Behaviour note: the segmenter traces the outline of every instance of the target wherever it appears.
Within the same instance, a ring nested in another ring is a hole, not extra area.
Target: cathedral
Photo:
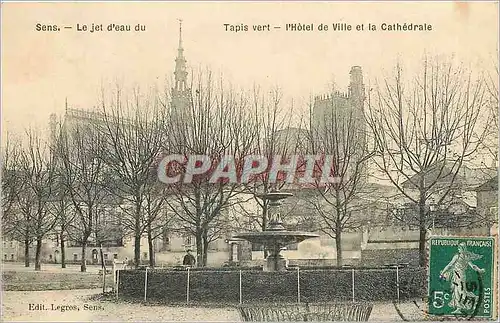
[[[187,61],[184,55],[184,50],[182,42],[182,20],[180,20],[179,27],[179,40],[177,52],[177,56],[175,60],[174,85],[171,90],[171,97],[172,97],[170,114],[172,121],[180,121],[186,118],[186,114],[190,111],[189,107],[192,103],[191,90],[188,85],[187,75],[188,77],[187,66]]]
[[[312,114],[312,127],[318,129],[318,130],[332,123],[332,118],[339,117],[345,118],[352,115],[355,121],[359,125],[364,124],[364,112],[365,90],[363,82],[363,76],[361,66],[352,66],[350,72],[350,82],[347,94],[336,90],[331,94],[316,96],[314,102]]]

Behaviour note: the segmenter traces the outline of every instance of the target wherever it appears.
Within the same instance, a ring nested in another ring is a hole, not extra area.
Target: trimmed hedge
[[[148,297],[159,300],[164,300],[168,302],[186,302],[186,295],[187,277],[186,272],[172,271],[166,276],[162,271],[148,271]],[[144,271],[141,272],[142,285],[139,287],[141,291],[141,296],[144,297]],[[121,271],[120,273],[120,284],[122,280]]]
[[[308,302],[326,302],[332,300],[343,301],[348,300],[352,300],[352,282],[351,271],[325,270],[300,270],[300,278],[301,300]]]
[[[241,279],[242,302],[246,303],[265,302],[269,303],[274,302],[289,303],[297,301],[298,288],[297,283],[297,270],[291,270],[284,272],[267,272],[252,270],[242,270]],[[300,301],[313,303],[335,301],[352,301],[352,270],[312,270],[304,269],[299,271],[300,279]],[[190,270],[189,281],[189,301],[196,303],[239,303],[240,297],[240,270],[231,270],[203,271]],[[354,269],[354,301],[384,301],[397,299],[396,269]],[[155,269],[147,271],[148,281],[147,300],[156,301],[164,303],[185,303],[187,299],[187,270],[173,270]],[[425,282],[426,270],[419,268],[401,268],[399,272],[399,295],[401,300],[423,297],[426,293]],[[120,270],[119,287],[119,296],[125,298],[144,299],[145,270]]]
[[[213,300],[218,300],[218,302],[228,303],[239,302],[239,294],[238,290],[239,278],[239,272],[235,271],[223,271],[214,276],[211,272],[195,272],[190,274],[190,300],[197,302],[203,302],[208,299]],[[183,295],[185,299],[186,288],[184,288]],[[229,288],[220,288],[226,286]],[[187,281],[184,285],[186,286]]]
[[[292,271],[280,272],[249,271],[251,272],[242,272],[242,297],[244,303],[257,301],[264,302],[297,302],[297,273]],[[235,289],[235,290],[239,298],[239,289]],[[238,284],[236,284],[236,288],[238,288]]]

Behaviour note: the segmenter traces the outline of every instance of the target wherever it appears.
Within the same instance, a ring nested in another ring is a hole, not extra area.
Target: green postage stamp
[[[495,313],[496,289],[494,284],[495,274],[495,239],[491,237],[434,237],[430,238],[428,288],[429,293],[428,304],[428,313],[432,315],[447,316],[461,316],[483,318],[492,318]]]

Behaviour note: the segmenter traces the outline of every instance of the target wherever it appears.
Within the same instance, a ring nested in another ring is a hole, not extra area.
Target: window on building
[[[11,260],[14,260],[14,254],[11,254]]]
[[[232,261],[239,261],[239,245],[237,244],[231,244],[232,252]]]
[[[104,253],[103,256],[106,261],[108,258],[108,254],[106,253]]]
[[[10,247],[13,248],[14,246],[14,241],[10,241]]]
[[[189,236],[185,237],[185,244],[189,246],[192,245],[192,236]]]
[[[49,260],[52,260],[52,255],[50,253],[49,257]]]
[[[116,253],[114,253],[113,256],[114,259],[118,259],[118,254]]]
[[[4,260],[7,260],[8,257],[7,254],[4,254]]]
[[[73,260],[76,261],[78,260],[78,255],[79,254],[75,253],[73,255]]]
[[[264,246],[263,244],[253,243],[252,244],[252,251],[262,251],[264,250]]]
[[[146,259],[148,258],[148,253],[146,252],[143,253],[143,258]]]

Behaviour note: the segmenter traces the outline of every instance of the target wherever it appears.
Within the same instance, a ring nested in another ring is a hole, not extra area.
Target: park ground
[[[103,290],[95,289],[87,289],[83,290],[31,291],[4,291],[2,297],[2,321],[21,321],[25,322],[34,321],[54,322],[117,321],[213,321],[241,321],[236,308],[190,307],[178,307],[159,305],[148,305],[119,302],[92,300],[94,295],[99,294]],[[369,321],[402,321],[393,305],[389,303],[376,303]],[[410,319],[419,319],[414,314],[419,312],[414,304],[400,304],[400,310]],[[30,304],[44,304],[47,310],[29,310]],[[64,306],[73,308],[65,311],[60,310]],[[88,307],[92,307],[96,310],[84,309],[86,303]],[[52,310],[52,304],[60,309]],[[74,309],[79,307],[79,311]]]
[[[217,307],[150,305],[145,305],[141,303],[127,303],[123,301],[105,300],[98,297],[102,292],[102,288],[87,289],[50,290],[36,291],[6,291],[2,289],[2,304],[1,313],[2,321],[16,321],[20,322],[39,321],[50,322],[121,321],[125,322],[150,321],[230,321],[234,322],[242,320],[234,307]],[[375,303],[369,321],[403,321],[392,303]],[[412,303],[403,303],[397,307],[406,319],[415,320],[422,319],[421,310]],[[70,265],[62,270],[59,265],[48,264],[43,266],[41,274],[58,273],[62,272],[79,274],[80,267],[76,265]],[[26,268],[19,264],[3,263],[3,271],[28,272],[34,272],[34,267]],[[97,274],[101,267],[95,266],[89,266],[87,275]],[[46,309],[40,310],[35,309],[37,304],[43,304]]]

